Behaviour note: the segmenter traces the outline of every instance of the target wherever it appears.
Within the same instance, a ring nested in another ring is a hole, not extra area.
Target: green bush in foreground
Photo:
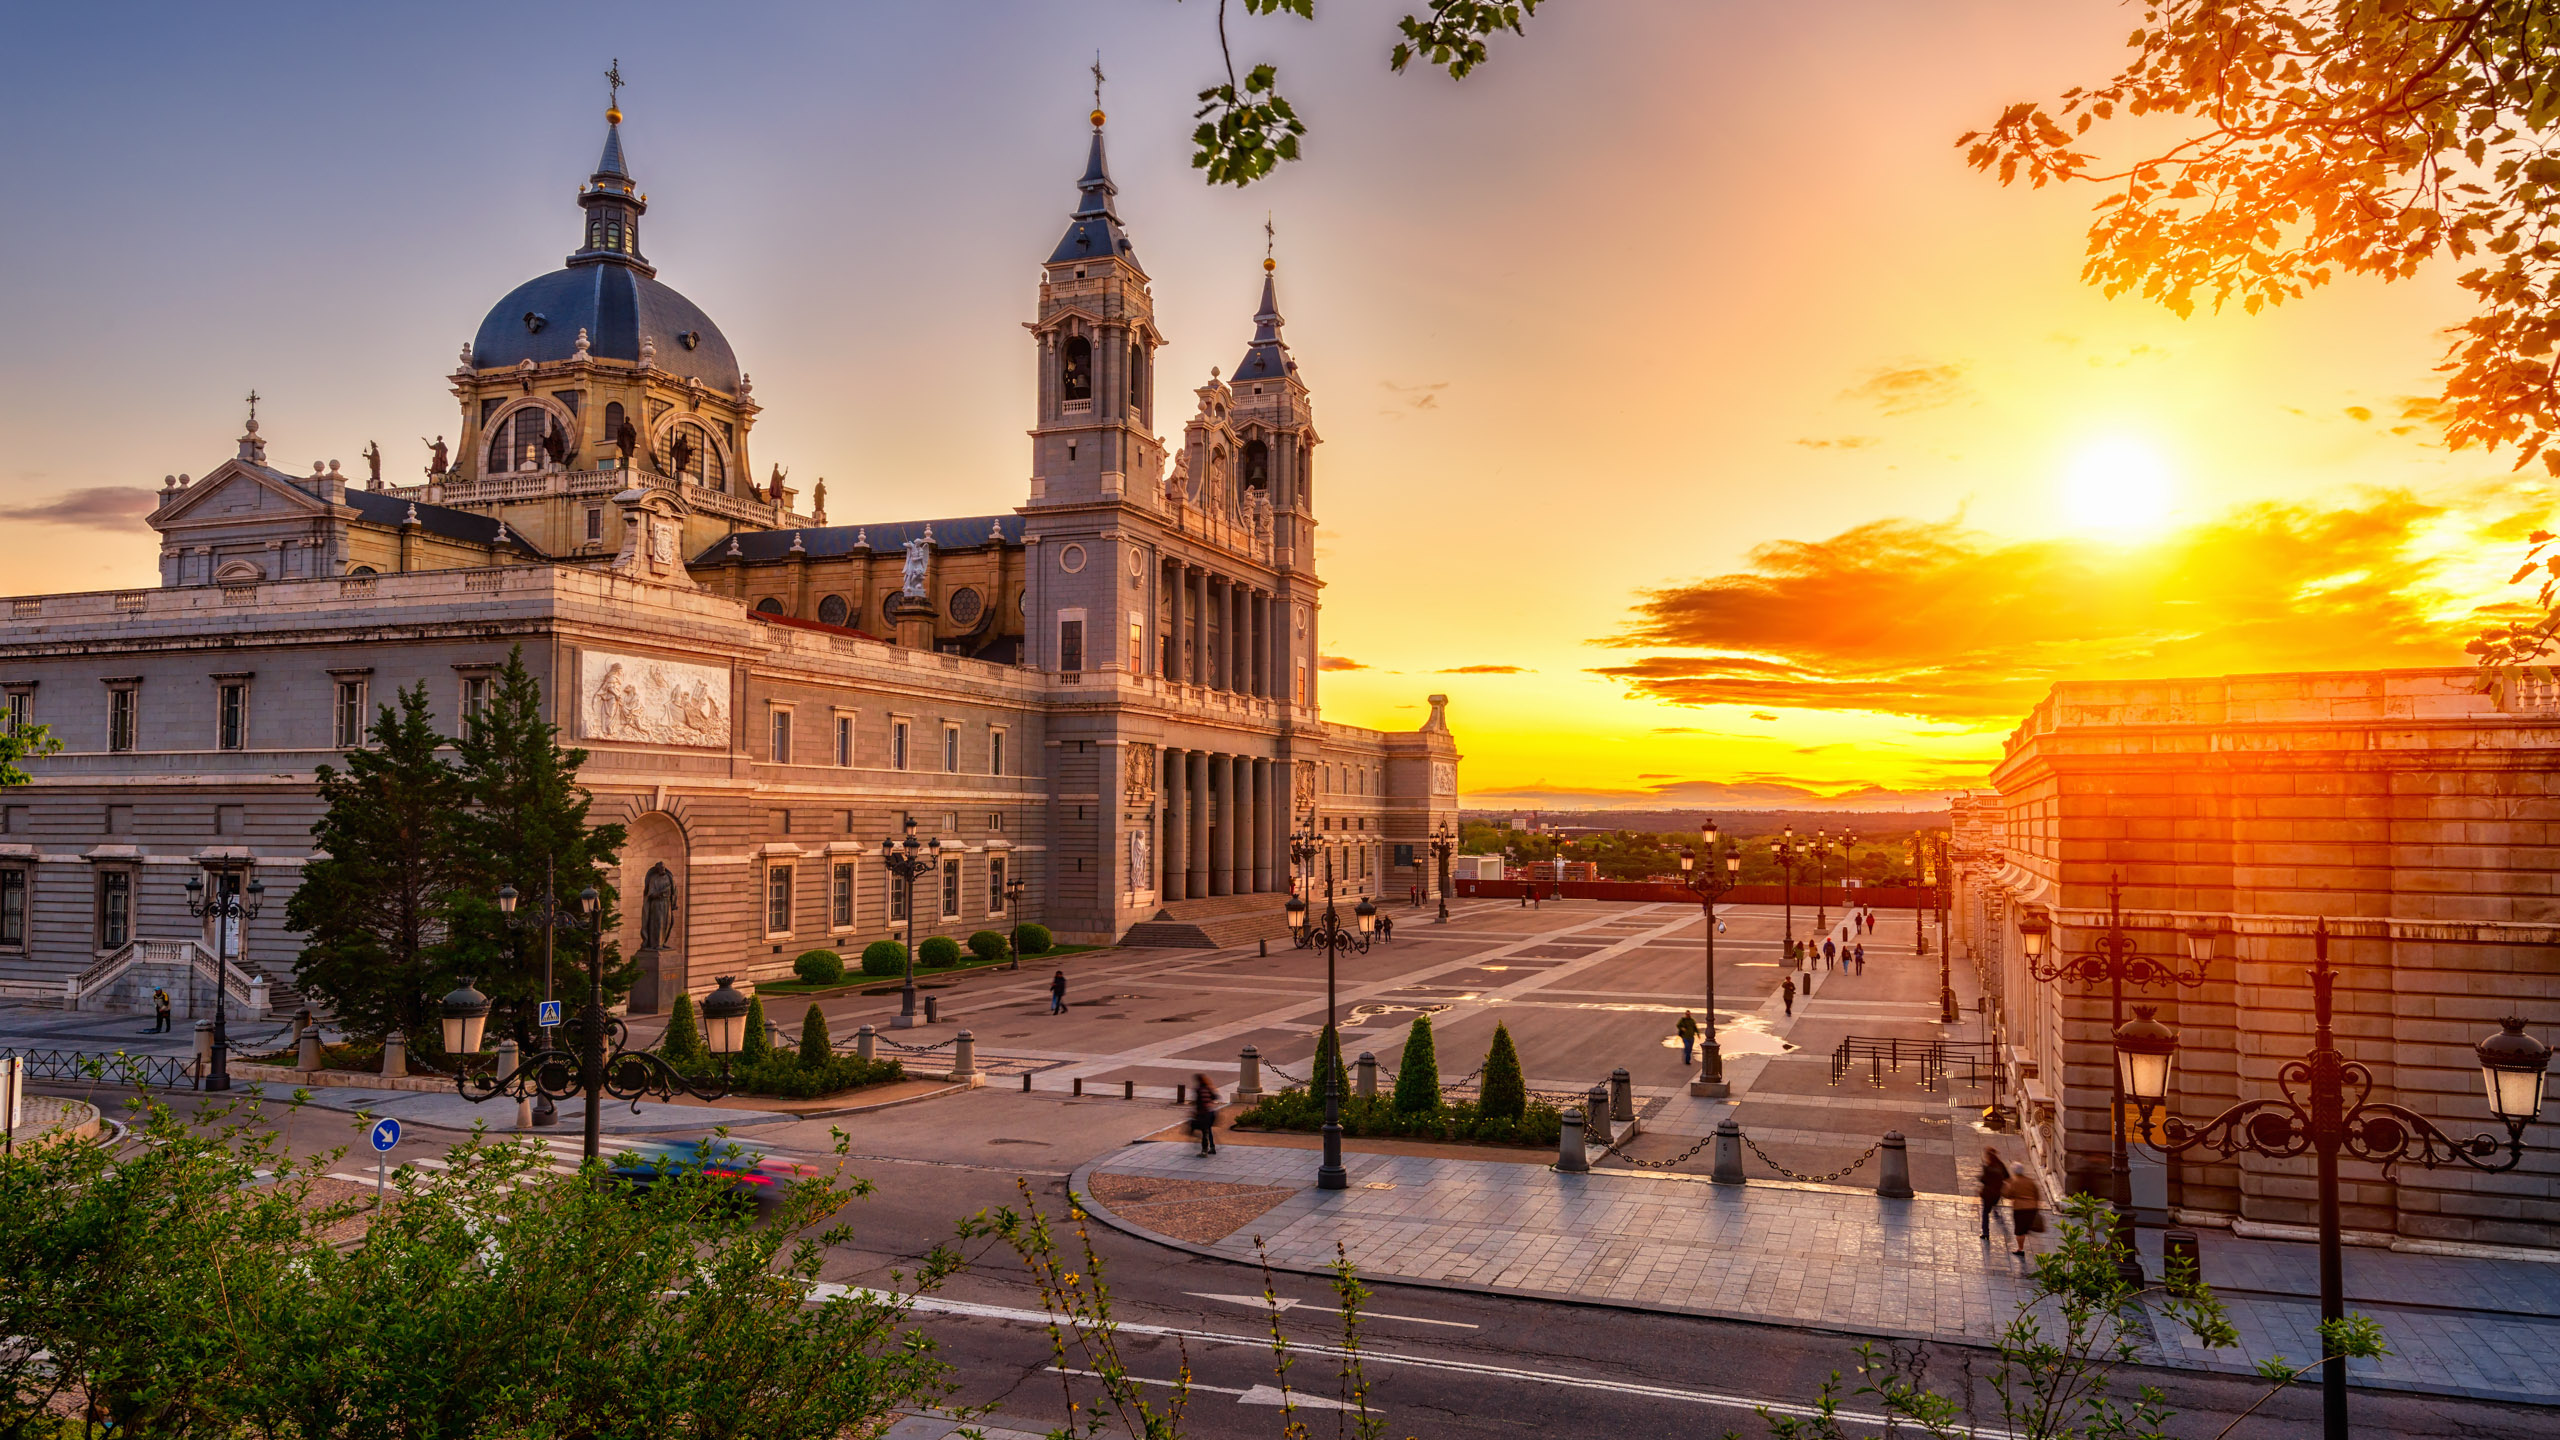
[[[917,951],[917,960],[920,965],[933,968],[945,968],[958,964],[961,958],[961,951],[957,942],[947,936],[931,936],[919,944]]]
[[[834,984],[843,980],[845,972],[844,960],[836,951],[820,948],[804,952],[793,961],[794,974],[803,982],[811,984]]]
[[[981,961],[994,961],[1004,958],[1007,953],[1007,942],[1001,933],[991,930],[982,930],[972,934],[967,941],[970,952]]]
[[[869,943],[861,953],[860,964],[862,972],[869,976],[898,976],[904,973],[906,961],[906,948],[896,940],[883,939]]]
[[[1015,927],[1015,940],[1018,953],[1027,956],[1045,953],[1053,947],[1054,939],[1048,927],[1033,923],[1027,923]]]

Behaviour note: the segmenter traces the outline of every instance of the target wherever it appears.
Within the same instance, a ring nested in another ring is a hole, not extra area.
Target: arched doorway
[[[638,816],[629,826],[619,875],[620,943],[623,955],[637,959],[641,970],[634,980],[629,1009],[634,1014],[663,1014],[690,985],[687,942],[694,897],[689,876],[687,839],[680,823],[666,812],[652,811]],[[663,901],[669,913],[665,937],[654,951],[645,944],[651,906],[649,877],[663,864],[671,891]]]

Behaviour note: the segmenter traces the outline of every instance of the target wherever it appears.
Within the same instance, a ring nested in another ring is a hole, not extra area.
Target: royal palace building
[[[422,680],[452,734],[519,646],[566,741],[586,749],[595,816],[630,827],[619,884],[636,927],[640,878],[662,863],[677,882],[675,927],[633,996],[645,1011],[725,974],[769,978],[810,947],[852,947],[905,929],[910,899],[878,861],[879,842],[907,821],[949,847],[912,899],[915,934],[968,933],[1015,915],[1077,941],[1191,944],[1278,933],[1295,829],[1327,836],[1346,894],[1438,890],[1425,837],[1456,818],[1456,752],[1438,696],[1419,731],[1390,734],[1325,722],[1320,707],[1316,446],[1310,392],[1283,334],[1270,261],[1241,364],[1198,385],[1175,435],[1159,429],[1153,295],[1117,208],[1097,110],[1077,206],[1044,265],[1027,357],[1037,376],[1027,496],[1008,514],[833,523],[823,480],[805,499],[752,456],[759,406],[741,361],[709,316],[657,278],[614,110],[566,264],[499,299],[446,379],[459,414],[418,484],[386,483],[377,446],[361,478],[328,463],[302,475],[270,465],[253,406],[235,456],[200,477],[171,476],[147,521],[162,537],[158,588],[12,598],[0,637],[0,723],[44,722],[64,745],[0,798],[0,994],[116,1007],[183,972],[211,973],[216,938],[186,905],[188,879],[247,861],[266,888],[230,984],[289,977],[297,947],[283,905],[311,851],[316,769],[359,743],[377,706]]]

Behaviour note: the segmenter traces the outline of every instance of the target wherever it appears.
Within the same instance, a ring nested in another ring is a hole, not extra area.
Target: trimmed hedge
[[[734,1093],[793,1099],[814,1098],[904,1078],[902,1063],[896,1060],[866,1060],[850,1055],[831,1055],[822,1063],[812,1065],[793,1050],[768,1047],[761,1056],[751,1059],[737,1057],[725,1072]],[[716,1079],[722,1074],[718,1066],[707,1063],[697,1066],[677,1066],[682,1074]]]
[[[1530,1102],[1519,1119],[1484,1116],[1475,1101],[1447,1103],[1423,1113],[1399,1112],[1390,1096],[1346,1095],[1339,1110],[1345,1135],[1496,1143],[1526,1146],[1555,1146],[1561,1131],[1561,1112],[1544,1102]],[[1323,1101],[1302,1087],[1292,1087],[1266,1097],[1231,1122],[1238,1127],[1315,1133],[1322,1127]]]
[[[966,942],[971,953],[982,961],[994,961],[1004,958],[1008,949],[1007,942],[1001,933],[991,930],[982,930],[972,934]]]
[[[1051,949],[1055,940],[1047,927],[1034,923],[1027,923],[1015,927],[1016,945],[1019,953],[1026,956],[1042,954]]]
[[[894,940],[884,939],[869,943],[861,953],[860,966],[863,974],[870,976],[897,976],[903,974],[906,962],[906,951],[903,944]]]
[[[917,960],[920,965],[932,968],[946,968],[959,963],[962,953],[958,943],[949,937],[936,935],[925,939],[917,947]]]
[[[801,981],[812,984],[833,984],[843,980],[845,973],[844,961],[838,953],[832,950],[820,948],[807,951],[798,956],[793,963],[794,973]]]

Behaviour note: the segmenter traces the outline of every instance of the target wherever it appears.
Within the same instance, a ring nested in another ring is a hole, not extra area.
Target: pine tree
[[[1499,1023],[1482,1070],[1479,1112],[1484,1119],[1506,1119],[1516,1121],[1524,1117],[1527,1101],[1526,1089],[1520,1059],[1506,1026]]]
[[[1325,1076],[1330,1073],[1334,1078],[1337,1093],[1346,1103],[1354,1094],[1340,1051],[1338,1035],[1334,1026],[1328,1023],[1320,1033],[1318,1047],[1310,1074],[1310,1094],[1320,1102],[1325,1094]]]
[[[308,863],[286,909],[286,925],[306,937],[294,969],[298,987],[328,1008],[351,1033],[372,1039],[403,1029],[413,1046],[434,1047],[436,1030],[430,999],[449,987],[450,972],[438,950],[443,914],[454,888],[453,822],[462,794],[461,778],[437,753],[444,740],[433,727],[424,680],[380,708],[362,746],[347,752],[344,772],[326,763],[317,767],[317,792],[327,809],[312,828],[313,845],[322,856]]]
[[[1440,1105],[1440,1083],[1433,1032],[1428,1013],[1414,1019],[1400,1058],[1392,1106],[1398,1114],[1421,1115],[1433,1113]]]
[[[745,1021],[745,1033],[738,1053],[741,1063],[751,1063],[763,1059],[771,1053],[771,1046],[767,1031],[767,1021],[760,994],[751,998]]]
[[[813,1002],[805,1015],[799,1043],[799,1058],[803,1064],[814,1068],[826,1065],[832,1057],[832,1049],[825,1016],[820,1006]]]
[[[660,1054],[680,1069],[702,1064],[707,1058],[706,1047],[697,1024],[693,1005],[688,994],[678,993],[671,1008],[669,1023],[660,1043]]]
[[[514,930],[501,917],[496,896],[502,886],[513,885],[524,916],[550,892],[563,916],[575,916],[578,893],[591,885],[598,893],[597,913],[580,928],[556,934],[555,991],[578,1007],[590,958],[589,936],[611,937],[620,923],[612,872],[626,838],[623,825],[587,823],[591,797],[575,778],[589,752],[559,745],[557,728],[545,718],[541,684],[525,669],[520,646],[498,673],[489,700],[456,741],[465,806],[454,822],[460,880],[447,907],[448,955],[453,968],[472,974],[493,1003],[490,1033],[527,1035],[543,987],[542,935],[535,925]],[[607,1004],[625,996],[637,972],[607,937],[599,952]]]

